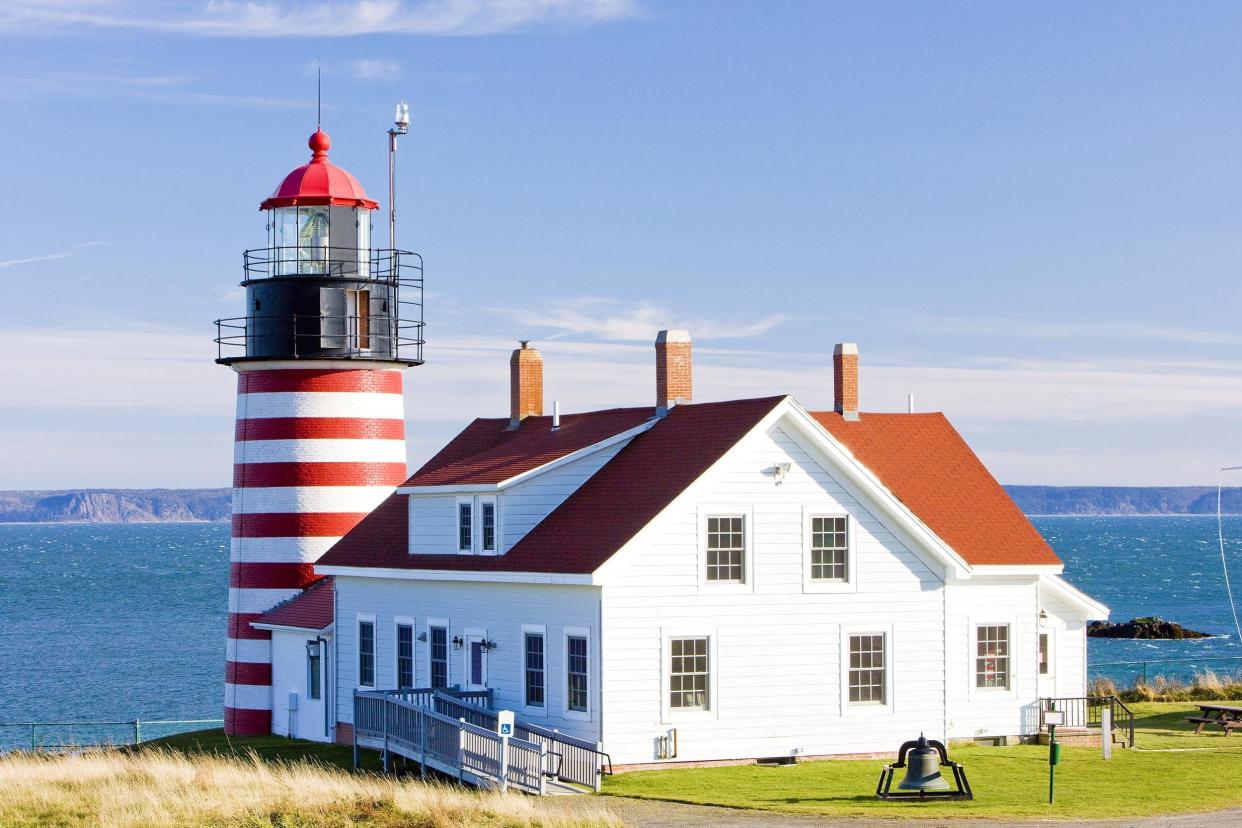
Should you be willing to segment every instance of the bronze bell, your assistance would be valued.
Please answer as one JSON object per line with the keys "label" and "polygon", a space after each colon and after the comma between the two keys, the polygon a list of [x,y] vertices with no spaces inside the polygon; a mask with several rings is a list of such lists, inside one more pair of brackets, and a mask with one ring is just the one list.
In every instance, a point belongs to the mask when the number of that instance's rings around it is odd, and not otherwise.
{"label": "bronze bell", "polygon": [[929,745],[924,735],[920,734],[916,744],[907,757],[907,768],[905,776],[898,786],[899,790],[914,791],[942,791],[949,790],[950,786],[940,773],[940,762],[937,749]]}

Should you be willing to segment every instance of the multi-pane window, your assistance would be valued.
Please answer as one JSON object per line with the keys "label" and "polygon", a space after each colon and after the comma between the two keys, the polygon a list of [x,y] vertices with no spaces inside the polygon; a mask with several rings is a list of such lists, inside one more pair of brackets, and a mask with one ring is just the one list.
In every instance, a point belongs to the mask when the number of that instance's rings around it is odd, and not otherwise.
{"label": "multi-pane window", "polygon": [[406,624],[398,624],[396,628],[397,640],[396,662],[397,666],[397,686],[402,689],[414,687],[414,642],[412,625]]}
{"label": "multi-pane window", "polygon": [[545,706],[545,639],[542,634],[529,632],[524,635],[525,680],[525,706],[541,708]]}
{"label": "multi-pane window", "polygon": [[482,550],[487,551],[494,551],[496,547],[496,504],[492,502],[483,502],[481,506],[481,520]]}
{"label": "multi-pane window", "polygon": [[670,640],[670,708],[677,710],[707,710],[709,703],[709,658],[707,637],[675,638]]}
{"label": "multi-pane window", "polygon": [[448,652],[447,629],[443,627],[430,627],[429,632],[430,674],[430,683],[433,688],[444,688],[448,686]]}
{"label": "multi-pane window", "polygon": [[837,517],[813,517],[811,529],[811,579],[817,581],[839,581],[843,582],[848,580],[848,553],[847,518],[843,516]]}
{"label": "multi-pane window", "polygon": [[744,582],[745,552],[744,518],[740,516],[708,517],[707,523],[706,580],[710,582],[739,583]]}
{"label": "multi-pane window", "polygon": [[375,687],[375,625],[373,621],[360,621],[358,625],[358,674],[360,686]]}
{"label": "multi-pane window", "polygon": [[1009,625],[986,625],[977,627],[976,641],[977,645],[976,662],[976,688],[998,688],[1007,689],[1009,685]]}
{"label": "multi-pane window", "polygon": [[848,689],[850,704],[885,704],[886,685],[885,634],[871,634],[849,635],[849,648]]}
{"label": "multi-pane window", "polygon": [[311,700],[320,700],[322,695],[321,650],[321,643],[317,641],[310,641],[307,647],[307,698]]}
{"label": "multi-pane window", "polygon": [[1040,675],[1048,675],[1049,671],[1049,635],[1042,632],[1039,636],[1038,663],[1038,671]]}
{"label": "multi-pane window", "polygon": [[588,681],[588,639],[584,636],[569,635],[566,640],[567,644],[567,706],[570,711],[586,712],[589,708]]}
{"label": "multi-pane window", "polygon": [[468,503],[461,503],[458,505],[459,517],[458,525],[459,529],[459,551],[470,551],[472,548],[473,526],[472,516],[472,504]]}

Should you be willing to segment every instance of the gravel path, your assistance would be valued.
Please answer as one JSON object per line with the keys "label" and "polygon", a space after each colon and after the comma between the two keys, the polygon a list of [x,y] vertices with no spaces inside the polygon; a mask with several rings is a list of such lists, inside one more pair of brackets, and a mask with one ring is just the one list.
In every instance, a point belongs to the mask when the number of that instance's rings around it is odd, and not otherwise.
{"label": "gravel path", "polygon": [[700,825],[716,828],[844,828],[891,828],[898,824],[916,825],[920,828],[935,828],[948,825],[961,825],[970,828],[1002,828],[1015,825],[1028,826],[1072,825],[1076,828],[1222,828],[1242,825],[1242,809],[1173,816],[1084,821],[1072,820],[1038,820],[997,822],[982,820],[921,819],[917,820],[885,819],[834,818],[797,815],[608,796],[600,797],[558,797],[545,800],[551,808],[571,810],[587,804],[603,806],[633,828],[677,828]]}

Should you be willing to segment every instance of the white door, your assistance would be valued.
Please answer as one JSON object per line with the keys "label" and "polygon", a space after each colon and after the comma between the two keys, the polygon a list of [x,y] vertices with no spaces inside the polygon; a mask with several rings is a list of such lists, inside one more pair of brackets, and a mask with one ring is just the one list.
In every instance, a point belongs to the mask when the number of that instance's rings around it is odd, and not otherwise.
{"label": "white door", "polygon": [[465,662],[466,690],[479,690],[486,689],[487,679],[487,652],[483,644],[485,638],[485,634],[466,632],[464,649]]}
{"label": "white door", "polygon": [[1037,648],[1038,693],[1041,698],[1051,698],[1056,697],[1056,651],[1054,629],[1042,627],[1038,629]]}

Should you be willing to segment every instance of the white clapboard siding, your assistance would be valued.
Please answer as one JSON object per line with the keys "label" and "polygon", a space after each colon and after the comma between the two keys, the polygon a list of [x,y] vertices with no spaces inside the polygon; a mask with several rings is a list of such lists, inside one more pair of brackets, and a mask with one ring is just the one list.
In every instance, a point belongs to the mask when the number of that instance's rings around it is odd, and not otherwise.
{"label": "white clapboard siding", "polygon": [[[337,576],[338,696],[338,720],[352,723],[352,692],[357,686],[357,614],[374,614],[376,623],[376,684],[380,689],[396,687],[396,617],[415,620],[415,685],[429,686],[429,641],[418,641],[430,618],[448,622],[448,640],[477,629],[498,645],[486,656],[488,685],[494,692],[495,708],[516,710],[524,718],[596,742],[600,717],[599,658],[599,589],[585,586],[398,580]],[[591,677],[591,719],[587,720],[565,716],[565,657],[564,628],[581,627],[589,629]],[[523,628],[524,624],[545,625],[547,716],[539,717],[523,710]],[[449,684],[466,686],[466,649],[454,651],[449,644]]]}
{"label": "white clapboard siding", "polygon": [[[276,734],[317,741],[331,741],[330,733],[325,730],[325,699],[331,679],[330,674],[324,671],[320,700],[312,700],[307,697],[307,683],[308,675],[306,642],[316,638],[316,634],[311,632],[276,630],[272,634],[272,662],[273,666],[272,703],[272,731]],[[297,708],[291,720],[289,713],[289,696],[290,692],[298,694]],[[330,656],[331,643],[322,650]],[[292,723],[293,733],[288,732]]]}
{"label": "white clapboard siding", "polygon": [[[944,734],[944,607],[941,581],[782,429],[747,437],[729,454],[712,479],[662,519],[647,541],[610,574],[605,586],[604,742],[616,763],[653,762],[655,739],[676,727],[680,760],[713,759],[887,751],[921,732]],[[733,505],[752,514],[753,586],[742,591],[700,584],[699,524],[702,508]],[[804,592],[804,506],[826,514],[849,514],[856,546],[857,592]],[[715,709],[706,715],[664,713],[665,635],[701,632],[714,635]],[[888,633],[893,692],[884,708],[841,707],[841,635],[843,630],[861,632],[871,629]],[[769,470],[780,461],[792,466],[779,486]]]}
{"label": "white clapboard siding", "polygon": [[1052,634],[1051,655],[1051,666],[1056,697],[1079,697],[1087,694],[1087,653],[1086,622],[1073,608],[1045,592],[1040,597],[1041,607],[1048,613],[1048,626],[1039,631]]}
{"label": "white clapboard siding", "polygon": [[[1020,581],[972,580],[950,584],[948,588],[948,624],[950,735],[955,738],[1008,736],[1036,730],[1038,609],[1036,579],[1030,577]],[[1007,690],[976,687],[976,627],[1007,623],[1010,627],[1010,657],[1011,687]]]}

